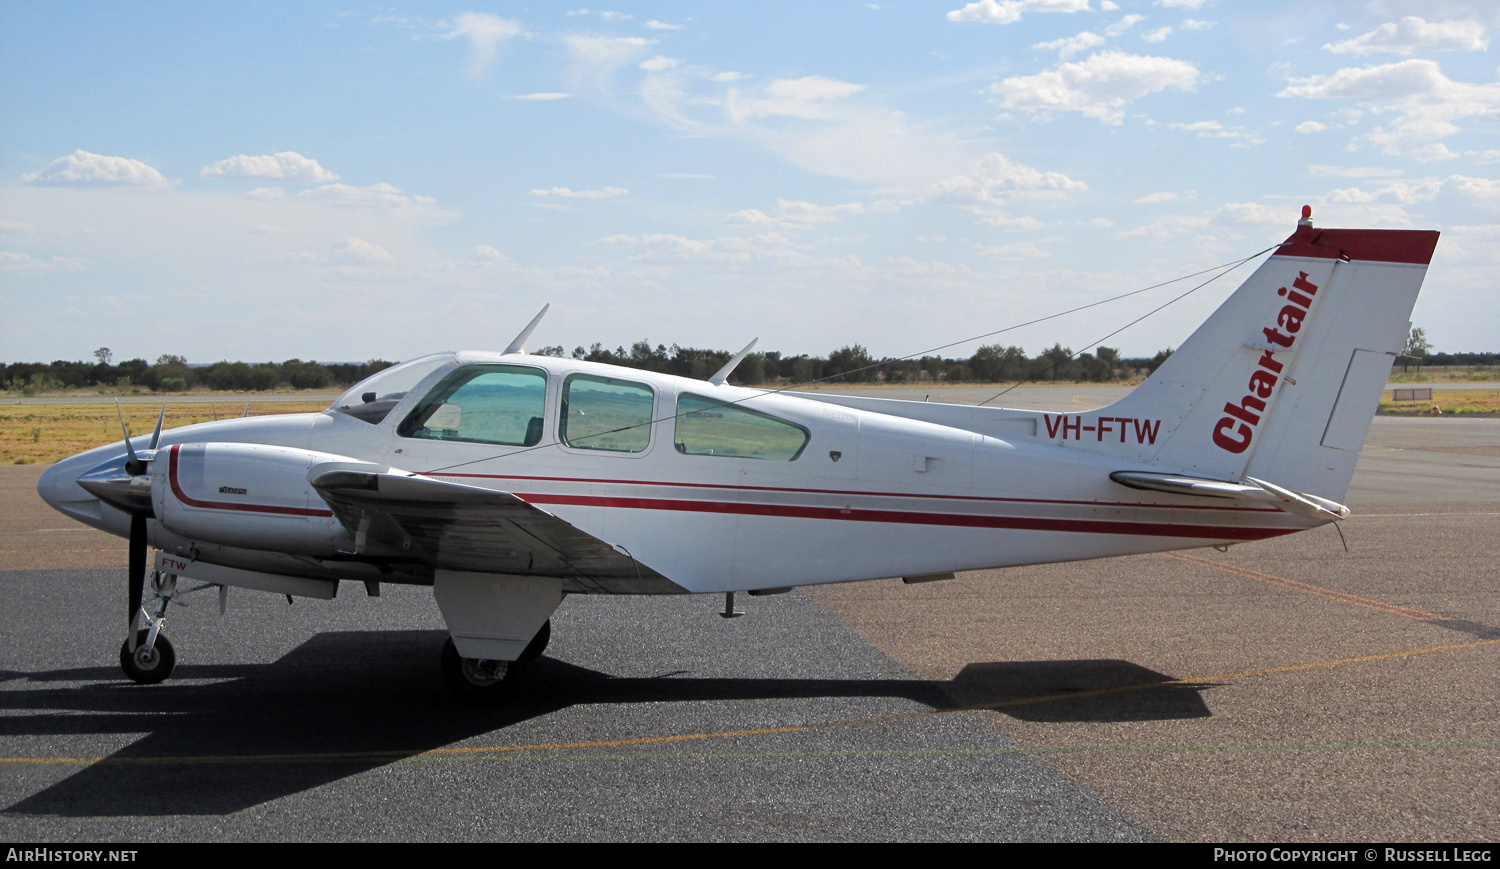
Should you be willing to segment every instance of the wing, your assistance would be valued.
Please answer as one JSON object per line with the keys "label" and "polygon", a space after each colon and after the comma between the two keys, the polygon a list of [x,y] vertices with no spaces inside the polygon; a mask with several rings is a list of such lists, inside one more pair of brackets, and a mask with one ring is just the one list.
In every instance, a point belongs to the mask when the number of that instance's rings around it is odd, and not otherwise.
{"label": "wing", "polygon": [[621,550],[528,503],[513,494],[401,473],[338,469],[320,472],[315,467],[308,479],[339,520],[355,537],[357,554],[415,560],[437,569],[561,577],[567,592],[638,594],[684,593],[684,589]]}

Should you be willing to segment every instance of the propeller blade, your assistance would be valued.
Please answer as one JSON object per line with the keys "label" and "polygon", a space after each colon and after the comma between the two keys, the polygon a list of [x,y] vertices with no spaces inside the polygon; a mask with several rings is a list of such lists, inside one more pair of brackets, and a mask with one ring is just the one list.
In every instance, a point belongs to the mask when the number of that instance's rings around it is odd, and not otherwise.
{"label": "propeller blade", "polygon": [[128,455],[128,459],[125,465],[125,469],[132,477],[141,475],[145,465],[140,461],[133,448],[128,428],[123,418],[123,412],[117,397],[117,413],[121,424]]}
{"label": "propeller blade", "polygon": [[129,639],[133,646],[138,614],[142,604],[145,580],[146,551],[147,547],[147,520],[145,516],[137,515],[131,517],[129,545],[128,576],[129,610],[128,619]]}
{"label": "propeller blade", "polygon": [[156,450],[159,444],[167,403],[164,399],[155,427],[149,447],[152,451]]}

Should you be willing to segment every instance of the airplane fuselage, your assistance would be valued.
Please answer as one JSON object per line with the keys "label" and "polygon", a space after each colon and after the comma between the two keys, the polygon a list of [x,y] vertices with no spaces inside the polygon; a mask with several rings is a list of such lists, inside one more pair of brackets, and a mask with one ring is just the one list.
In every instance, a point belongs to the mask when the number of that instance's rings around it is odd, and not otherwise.
{"label": "airplane fuselage", "polygon": [[[510,493],[625,552],[689,592],[753,590],[1071,560],[1238,542],[1298,531],[1313,524],[1268,506],[1227,505],[1122,486],[1109,480],[1120,459],[1065,447],[1082,439],[1126,443],[1141,421],[995,410],[1006,437],[833,403],[829,398],[766,392],[580,361],[524,354],[464,353],[429,356],[430,370],[376,420],[335,408],[320,413],[220,421],[167,430],[156,454],[176,497],[152,524],[152,545],[196,560],[280,574],[352,579],[375,577],[306,480],[306,466],[272,479],[248,465],[200,492],[203,480],[190,481],[191,445],[229,443],[271,445],[412,472],[438,480]],[[473,368],[536,374],[542,386],[540,430],[507,445],[455,436],[414,436],[410,421],[431,391],[457,371]],[[123,452],[118,444],[68,459],[50,471],[57,504],[77,518],[125,537],[130,523],[123,513],[63,493],[80,471]],[[639,397],[635,420],[622,431],[579,430],[577,384],[612,384],[610,394]],[[743,410],[754,425],[778,425],[766,456],[750,455],[762,433],[724,454],[686,429],[733,425],[723,419]],[[427,582],[431,574],[385,567],[383,581]],[[895,411],[918,413],[908,402],[887,402]],[[572,395],[573,418],[565,425],[565,400]]]}

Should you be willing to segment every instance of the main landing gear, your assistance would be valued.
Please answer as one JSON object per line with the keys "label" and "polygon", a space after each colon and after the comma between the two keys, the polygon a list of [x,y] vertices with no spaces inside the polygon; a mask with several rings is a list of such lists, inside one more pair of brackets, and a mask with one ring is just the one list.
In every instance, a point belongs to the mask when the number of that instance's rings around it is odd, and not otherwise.
{"label": "main landing gear", "polygon": [[[138,684],[157,684],[169,677],[176,664],[175,649],[162,632],[166,619],[166,610],[177,593],[177,575],[153,572],[149,578],[155,597],[155,613],[148,613],[143,605],[134,611],[130,633],[120,649],[120,663],[125,675]],[[147,627],[136,629],[143,615],[146,619]]]}
{"label": "main landing gear", "polygon": [[509,689],[526,665],[540,657],[550,641],[550,619],[547,619],[516,661],[493,660],[461,657],[451,637],[445,641],[441,656],[441,666],[444,682],[453,694],[463,700],[473,702],[488,702],[498,700],[510,694]]}

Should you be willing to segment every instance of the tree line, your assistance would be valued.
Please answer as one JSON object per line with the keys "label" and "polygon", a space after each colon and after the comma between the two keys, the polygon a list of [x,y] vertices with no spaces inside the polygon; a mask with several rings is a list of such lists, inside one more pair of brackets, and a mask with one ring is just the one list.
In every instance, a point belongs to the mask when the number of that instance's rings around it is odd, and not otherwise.
{"label": "tree line", "polygon": [[190,366],[184,357],[170,354],[159,356],[154,364],[140,358],[114,363],[108,348],[99,348],[93,362],[59,360],[49,363],[0,363],[0,384],[8,391],[25,395],[67,389],[116,389],[124,391],[182,392],[201,387],[222,391],[253,392],[280,389],[309,389],[344,388],[394,363],[383,360],[372,360],[362,363],[322,363],[292,359],[281,362],[248,363],[223,361],[208,365]]}
{"label": "tree line", "polygon": [[[1153,370],[1171,351],[1163,351],[1151,359],[1123,359],[1116,348],[1099,347],[1092,352],[1077,353],[1059,344],[1031,358],[1018,346],[985,345],[968,357],[927,356],[913,359],[876,358],[858,344],[837,348],[826,356],[787,355],[777,351],[748,354],[729,379],[732,384],[795,384],[823,381],[854,383],[940,383],[1038,381],[1111,381]],[[180,392],[197,388],[250,392],[283,389],[343,389],[394,363],[377,359],[361,363],[323,363],[293,359],[278,363],[221,362],[191,366],[183,356],[162,355],[153,364],[139,358],[114,363],[109,348],[99,348],[93,362],[60,360],[49,363],[0,363],[0,385],[12,393],[30,394],[68,389]],[[604,363],[704,380],[729,362],[731,351],[657,344],[644,340],[610,350],[598,343],[566,352],[562,346],[543,347],[538,354]]]}
{"label": "tree line", "polygon": [[[728,381],[740,385],[785,385],[818,382],[914,384],[1075,381],[1106,382],[1152,373],[1173,351],[1166,349],[1149,358],[1124,358],[1116,348],[1102,347],[1078,354],[1059,343],[1031,357],[1019,346],[984,345],[968,357],[925,356],[909,359],[873,356],[859,344],[844,346],[824,356],[787,355],[777,351],[747,354]],[[198,388],[238,392],[255,392],[282,389],[344,389],[395,363],[377,358],[361,363],[323,363],[298,359],[256,363],[222,361],[206,365],[190,365],[182,355],[160,355],[153,364],[139,358],[114,363],[109,348],[99,348],[93,362],[60,360],[49,363],[0,363],[0,388],[25,395],[68,389],[180,392]],[[571,358],[706,380],[733,357],[731,351],[658,344],[643,340],[611,350],[598,343],[567,352],[562,346],[543,347],[537,354]],[[1500,364],[1500,353],[1433,353],[1419,329],[1414,329],[1406,348],[1409,360],[1425,366]]]}
{"label": "tree line", "polygon": [[[1093,352],[1076,353],[1059,344],[1031,358],[1018,346],[984,345],[968,358],[929,356],[907,359],[871,356],[865,347],[856,344],[839,348],[826,356],[786,355],[777,351],[748,354],[728,381],[741,384],[797,384],[818,381],[901,384],[1028,381],[1082,381],[1101,382],[1129,378],[1141,370],[1153,370],[1171,351],[1163,351],[1151,359],[1124,359],[1117,348],[1099,347]],[[700,379],[708,378],[733,357],[729,351],[663,345],[642,341],[610,351],[597,342],[588,348],[576,347],[570,357]],[[545,355],[564,356],[563,347],[555,346],[538,351]]]}

